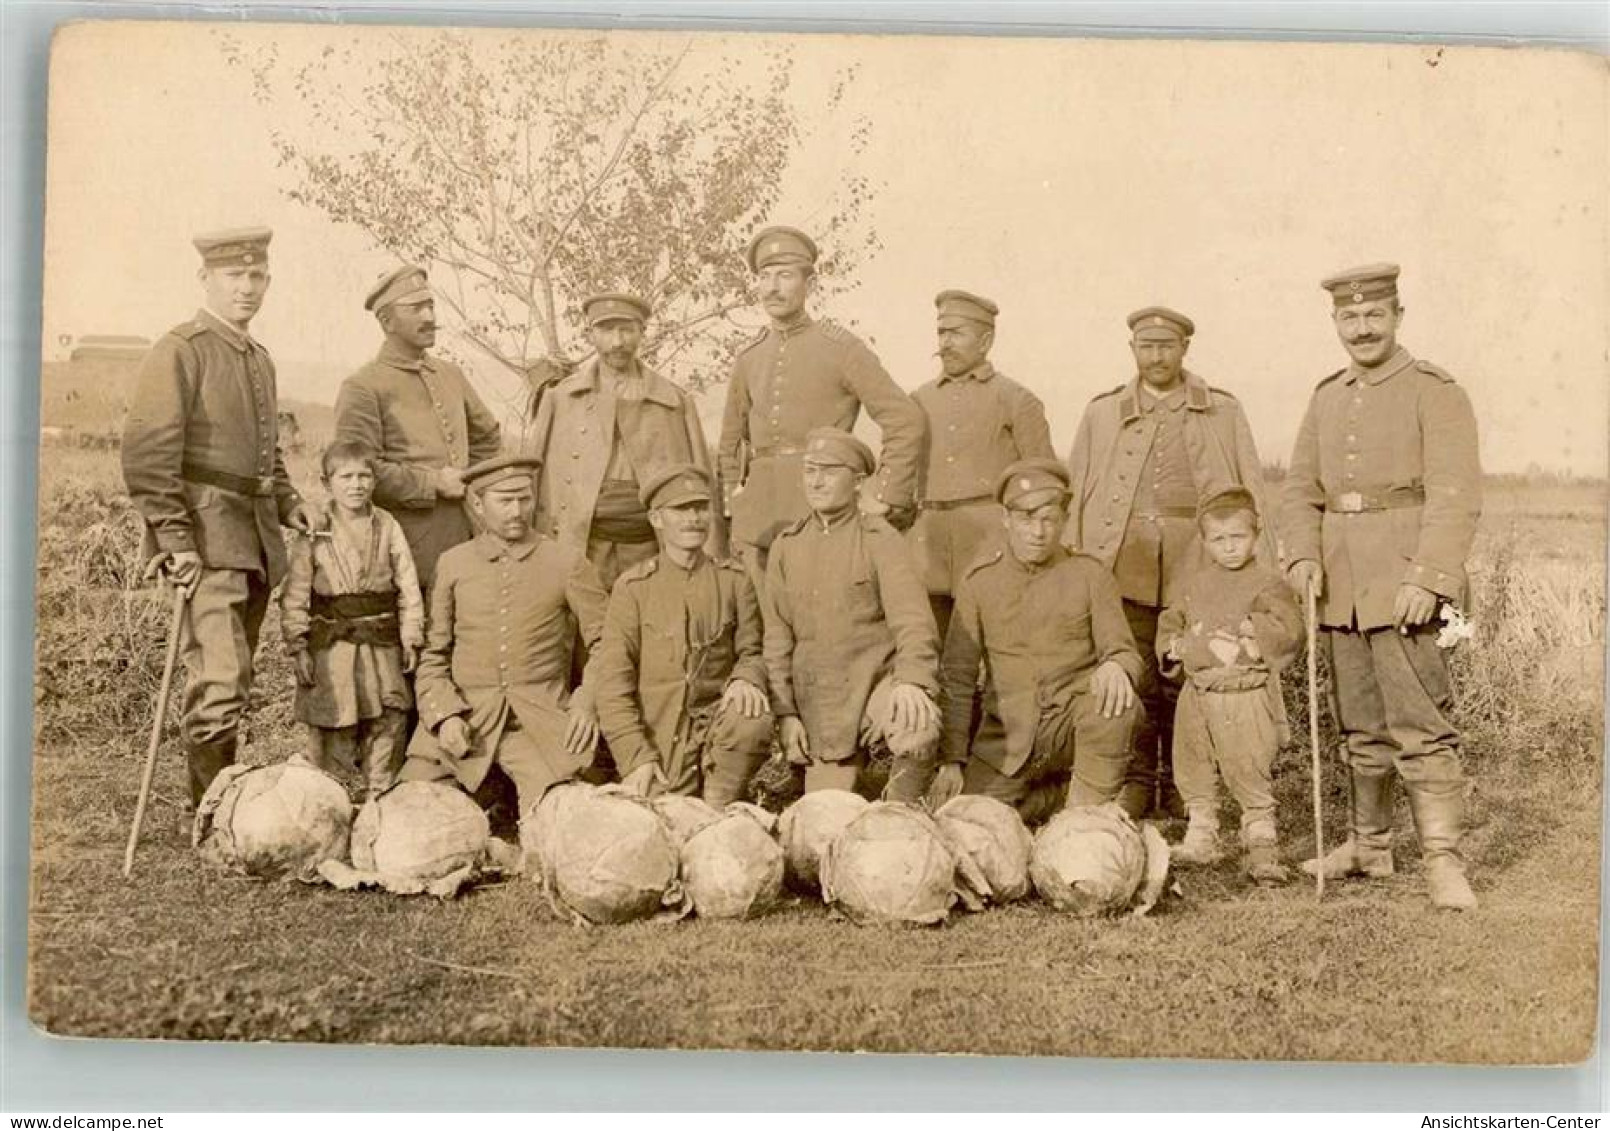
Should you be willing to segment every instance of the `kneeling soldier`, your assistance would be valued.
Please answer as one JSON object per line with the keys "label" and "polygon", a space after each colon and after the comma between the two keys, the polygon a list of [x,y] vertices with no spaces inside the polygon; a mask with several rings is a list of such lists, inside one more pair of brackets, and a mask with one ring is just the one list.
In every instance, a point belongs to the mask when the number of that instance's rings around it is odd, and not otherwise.
{"label": "kneeling soldier", "polygon": [[[1092,805],[1116,798],[1123,782],[1139,711],[1134,685],[1143,671],[1115,582],[1100,561],[1061,546],[1069,481],[1067,469],[1055,460],[1035,459],[1012,464],[999,478],[995,496],[1005,509],[1006,546],[983,555],[962,577],[940,667],[944,709],[942,760],[929,797],[938,804],[960,791],[994,797],[1018,807],[1027,821],[1044,820],[1063,805]],[[984,711],[976,735],[971,732],[973,696],[981,660],[985,671]]]}
{"label": "kneeling soldier", "polygon": [[658,556],[623,572],[612,592],[595,670],[600,724],[624,783],[638,793],[698,794],[718,808],[742,797],[750,778],[769,753],[773,722],[766,698],[762,623],[757,596],[745,570],[736,562],[714,561],[703,552],[712,524],[713,481],[704,469],[688,463],[667,468],[644,484],[641,499],[661,544]]}
{"label": "kneeling soldier", "polygon": [[538,537],[532,529],[534,457],[499,456],[466,469],[462,477],[481,533],[442,554],[431,593],[426,646],[417,666],[415,693],[421,726],[415,732],[400,780],[454,780],[469,793],[478,791],[495,763],[514,781],[523,815],[551,786],[573,778],[590,763],[598,737],[589,675],[572,695],[567,682],[578,633],[590,650],[598,645],[607,598],[585,556]]}
{"label": "kneeling soldier", "polygon": [[858,512],[859,485],[874,471],[874,458],[867,446],[843,430],[824,426],[808,433],[803,460],[804,495],[813,513],[784,530],[771,546],[765,590],[765,657],[783,749],[793,764],[806,766],[805,791],[853,788],[869,747],[881,741],[895,758],[885,795],[890,800],[913,802],[920,798],[939,736],[939,713],[932,697],[937,693],[937,632],[925,589],[902,535],[881,518]]}

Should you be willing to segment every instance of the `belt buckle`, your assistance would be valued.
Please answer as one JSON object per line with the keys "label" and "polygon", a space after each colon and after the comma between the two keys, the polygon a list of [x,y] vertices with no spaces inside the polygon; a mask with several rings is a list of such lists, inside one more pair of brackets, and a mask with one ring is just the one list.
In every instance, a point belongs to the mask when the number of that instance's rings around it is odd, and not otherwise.
{"label": "belt buckle", "polygon": [[256,479],[258,492],[264,496],[271,496],[274,494],[275,480],[273,476],[261,476]]}
{"label": "belt buckle", "polygon": [[1338,498],[1338,509],[1341,513],[1348,514],[1362,513],[1365,508],[1364,496],[1359,492],[1351,491],[1341,494]]}

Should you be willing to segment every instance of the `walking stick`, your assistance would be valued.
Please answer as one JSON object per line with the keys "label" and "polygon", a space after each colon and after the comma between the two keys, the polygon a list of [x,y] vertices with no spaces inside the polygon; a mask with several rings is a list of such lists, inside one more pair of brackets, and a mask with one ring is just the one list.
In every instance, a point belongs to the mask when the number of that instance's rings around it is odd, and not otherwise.
{"label": "walking stick", "polygon": [[134,815],[125,850],[122,871],[125,878],[131,877],[136,848],[148,802],[178,654],[180,627],[185,604],[189,595],[187,587],[174,584],[172,606],[167,635],[164,667]]}
{"label": "walking stick", "polygon": [[1325,882],[1322,805],[1322,762],[1320,746],[1317,647],[1318,636],[1316,587],[1311,581],[1306,587],[1307,666],[1309,727],[1312,763],[1311,770],[1314,831],[1316,843],[1316,900],[1323,900]]}

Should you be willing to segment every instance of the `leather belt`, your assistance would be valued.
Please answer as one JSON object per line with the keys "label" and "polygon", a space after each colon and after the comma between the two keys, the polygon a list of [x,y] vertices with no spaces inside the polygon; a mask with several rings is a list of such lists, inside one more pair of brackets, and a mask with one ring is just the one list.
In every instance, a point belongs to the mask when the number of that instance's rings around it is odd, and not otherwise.
{"label": "leather belt", "polygon": [[233,493],[250,497],[274,498],[276,482],[273,476],[250,477],[238,475],[220,470],[186,462],[181,466],[181,478],[194,483],[216,487]]}
{"label": "leather belt", "polygon": [[803,445],[784,444],[770,447],[755,449],[751,454],[751,459],[775,458],[802,455],[806,449]]}
{"label": "leather belt", "polygon": [[1426,497],[1423,485],[1416,484],[1406,487],[1389,487],[1364,490],[1354,490],[1326,496],[1325,510],[1345,514],[1355,514],[1424,505]]}
{"label": "leather belt", "polygon": [[921,509],[925,511],[937,511],[948,510],[985,503],[990,503],[994,501],[994,496],[987,494],[982,494],[960,499],[934,500],[928,500],[921,503]]}

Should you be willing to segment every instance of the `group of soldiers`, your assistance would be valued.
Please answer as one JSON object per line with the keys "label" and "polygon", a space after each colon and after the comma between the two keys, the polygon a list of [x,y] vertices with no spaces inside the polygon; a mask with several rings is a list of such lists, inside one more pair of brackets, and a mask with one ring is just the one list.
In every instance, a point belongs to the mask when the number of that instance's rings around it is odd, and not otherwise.
{"label": "group of soldiers", "polygon": [[[521,451],[504,451],[498,424],[458,367],[434,355],[436,313],[424,270],[408,265],[386,273],[365,297],[384,337],[378,356],[341,386],[336,439],[361,443],[375,459],[374,503],[399,519],[427,599],[426,641],[414,678],[417,718],[401,777],[453,781],[483,800],[495,769],[512,781],[525,810],[551,785],[588,772],[601,738],[628,788],[737,799],[773,749],[802,770],[805,790],[858,787],[874,753],[888,752],[888,799],[933,804],[961,790],[997,796],[1036,820],[1064,805],[1116,800],[1134,817],[1185,815],[1170,775],[1175,689],[1159,667],[1158,622],[1202,553],[1197,518],[1206,501],[1236,492],[1262,520],[1255,556],[1317,600],[1350,782],[1351,837],[1311,867],[1332,876],[1390,874],[1394,779],[1408,790],[1434,904],[1474,907],[1459,852],[1464,787],[1445,656],[1435,643],[1439,606],[1460,601],[1481,499],[1475,425],[1469,399],[1447,374],[1399,346],[1398,268],[1379,264],[1324,280],[1348,363],[1314,390],[1277,507],[1270,501],[1250,428],[1237,399],[1183,367],[1196,328],[1183,313],[1151,306],[1128,317],[1135,375],[1089,402],[1066,461],[1056,457],[1041,399],[991,364],[999,307],[980,295],[948,289],[935,298],[940,374],[908,396],[855,334],[808,313],[819,249],[805,232],[774,226],[755,235],[746,254],[769,325],[734,357],[719,444],[711,453],[689,395],[637,356],[653,309],[638,295],[597,294],[582,305],[593,356],[540,392]],[[187,670],[183,730],[193,797],[233,758],[266,600],[286,569],[281,524],[308,538],[317,519],[289,482],[277,442],[273,361],[247,331],[269,285],[266,229],[198,236],[205,307],[156,343],[141,370],[122,449],[127,486],[172,581],[193,588],[182,630]],[[882,432],[879,455],[851,433],[863,408]]]}

